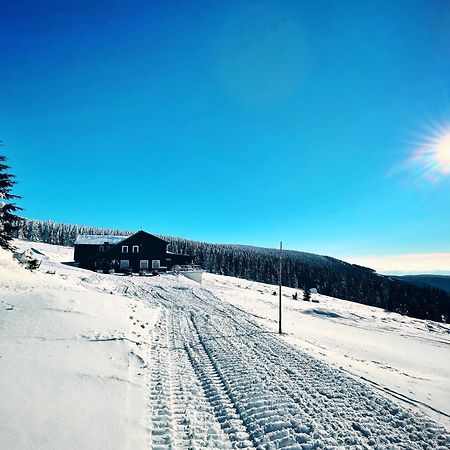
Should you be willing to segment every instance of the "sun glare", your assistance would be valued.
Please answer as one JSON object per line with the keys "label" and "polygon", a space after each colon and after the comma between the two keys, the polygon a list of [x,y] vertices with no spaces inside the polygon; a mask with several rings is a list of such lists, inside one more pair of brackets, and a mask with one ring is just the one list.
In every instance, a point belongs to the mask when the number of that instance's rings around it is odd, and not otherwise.
{"label": "sun glare", "polygon": [[437,144],[437,148],[436,153],[437,159],[441,167],[440,168],[444,174],[450,174],[450,132],[449,132],[439,140]]}
{"label": "sun glare", "polygon": [[418,146],[418,148],[412,155],[411,161],[416,168],[420,179],[425,179],[433,183],[439,181],[450,174],[450,128],[440,128],[434,130],[428,138]]}

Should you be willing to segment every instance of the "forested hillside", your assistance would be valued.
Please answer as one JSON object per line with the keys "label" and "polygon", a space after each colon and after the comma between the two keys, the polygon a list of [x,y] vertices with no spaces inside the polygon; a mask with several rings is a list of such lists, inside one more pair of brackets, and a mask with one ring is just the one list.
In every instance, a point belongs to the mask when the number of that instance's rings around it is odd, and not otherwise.
{"label": "forested hillside", "polygon": [[19,230],[16,232],[15,237],[36,242],[43,242],[56,245],[72,246],[77,236],[81,234],[116,235],[129,235],[134,232],[120,230],[95,227],[69,224],[56,223],[51,221],[45,221],[25,219],[19,226]]}
{"label": "forested hillside", "polygon": [[416,285],[421,287],[426,286],[430,286],[438,288],[450,293],[450,275],[440,275],[422,274],[420,275],[411,275],[395,276],[391,277],[401,281]]}
{"label": "forested hillside", "polygon": [[[448,321],[450,314],[450,301],[448,293],[434,287],[419,287],[377,274],[371,269],[347,263],[334,258],[296,251],[286,250],[283,253],[283,284],[295,288],[316,287],[319,293],[364,304],[380,307],[414,317],[439,321]],[[243,245],[213,244],[166,236],[161,236],[170,242],[169,250],[192,255],[196,263],[211,272],[274,284],[278,283],[278,250]],[[96,234],[129,235],[133,232],[33,220],[26,220],[18,231],[16,237],[29,240],[71,246],[78,234]]]}

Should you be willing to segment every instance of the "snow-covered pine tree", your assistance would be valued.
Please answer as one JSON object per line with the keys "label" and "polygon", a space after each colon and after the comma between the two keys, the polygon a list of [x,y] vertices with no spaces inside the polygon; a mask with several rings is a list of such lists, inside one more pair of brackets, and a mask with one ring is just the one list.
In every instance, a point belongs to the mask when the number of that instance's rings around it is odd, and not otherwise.
{"label": "snow-covered pine tree", "polygon": [[11,243],[13,232],[18,229],[22,219],[13,213],[23,209],[10,200],[20,199],[20,196],[12,194],[11,191],[12,187],[16,184],[15,176],[8,172],[10,168],[6,163],[7,158],[3,155],[0,155],[0,247],[11,251],[15,249]]}
{"label": "snow-covered pine tree", "polygon": [[303,299],[305,301],[310,301],[311,299],[311,294],[309,289],[305,286],[304,288]]}

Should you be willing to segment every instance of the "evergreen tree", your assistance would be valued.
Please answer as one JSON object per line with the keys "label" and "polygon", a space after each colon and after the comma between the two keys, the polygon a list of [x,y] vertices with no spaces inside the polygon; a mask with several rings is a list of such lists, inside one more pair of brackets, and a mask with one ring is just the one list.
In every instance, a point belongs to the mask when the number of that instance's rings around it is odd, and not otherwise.
{"label": "evergreen tree", "polygon": [[310,290],[306,287],[304,288],[303,299],[304,301],[308,301],[308,303],[311,299],[311,295]]}
{"label": "evergreen tree", "polygon": [[13,233],[19,228],[22,219],[13,213],[23,209],[15,205],[15,203],[10,201],[21,197],[11,193],[11,189],[16,183],[15,176],[8,172],[10,168],[6,163],[6,157],[0,154],[0,247],[4,249],[12,251],[14,248],[11,243]]}

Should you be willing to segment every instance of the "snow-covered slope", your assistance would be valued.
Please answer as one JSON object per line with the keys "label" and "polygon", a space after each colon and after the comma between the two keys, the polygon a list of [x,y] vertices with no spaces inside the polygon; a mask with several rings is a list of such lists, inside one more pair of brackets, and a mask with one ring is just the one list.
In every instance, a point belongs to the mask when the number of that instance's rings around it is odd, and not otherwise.
{"label": "snow-covered slope", "polygon": [[[442,424],[446,421],[444,400],[448,397],[448,327],[389,314],[377,309],[313,295],[319,304],[285,299],[286,335],[281,338],[275,333],[276,297],[270,295],[275,287],[206,273],[203,287],[181,276],[127,277],[98,274],[63,265],[58,261],[71,260],[72,249],[22,241],[16,243],[23,250],[32,246],[45,259],[36,274],[24,270],[4,252],[0,252],[0,361],[2,369],[0,384],[0,448],[17,449],[106,448],[110,449],[239,448],[281,448],[292,449],[333,448],[400,448],[405,449],[450,448],[450,436],[436,423],[429,419],[431,412]],[[426,407],[418,403],[424,386],[434,389]],[[390,374],[399,387],[394,390],[385,374]],[[402,392],[411,378],[410,393]],[[373,382],[359,380],[356,375],[364,375]],[[429,408],[442,409],[442,413],[435,413]],[[414,399],[405,404],[405,395]]]}
{"label": "snow-covered slope", "polygon": [[[406,404],[423,411],[450,429],[450,325],[411,318],[377,308],[312,293],[312,302],[302,301],[303,291],[284,287],[282,291],[283,319],[283,330],[286,334],[285,339],[303,351],[345,370],[369,383],[379,390],[401,400]],[[206,274],[204,284],[223,300],[251,314],[257,322],[273,330],[278,330],[278,287],[235,278]],[[292,296],[296,291],[300,300],[293,300]],[[277,295],[271,295],[275,290]]]}
{"label": "snow-covered slope", "polygon": [[0,449],[67,449],[146,448],[147,429],[146,388],[142,370],[143,363],[141,356],[148,344],[148,328],[144,329],[130,320],[130,316],[138,315],[143,323],[151,327],[158,317],[157,309],[141,302],[110,293],[99,283],[83,281],[87,272],[62,266],[56,261],[68,259],[67,248],[41,244],[37,245],[19,242],[20,247],[31,245],[50,258],[44,260],[39,271],[32,273],[24,269],[11,259],[11,255],[0,249]]}

